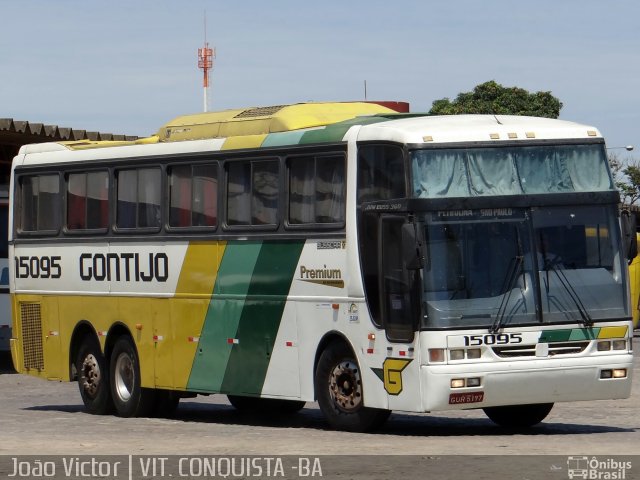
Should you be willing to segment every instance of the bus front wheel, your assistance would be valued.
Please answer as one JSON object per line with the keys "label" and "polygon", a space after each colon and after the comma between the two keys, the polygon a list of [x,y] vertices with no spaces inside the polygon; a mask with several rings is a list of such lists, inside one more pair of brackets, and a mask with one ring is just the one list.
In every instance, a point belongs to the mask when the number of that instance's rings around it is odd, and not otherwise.
{"label": "bus front wheel", "polygon": [[128,336],[122,336],[115,342],[111,356],[110,380],[113,400],[117,414],[122,417],[133,417],[148,416],[154,407],[154,390],[141,387],[139,358],[133,340]]}
{"label": "bus front wheel", "polygon": [[109,414],[113,406],[111,398],[108,369],[105,358],[96,339],[90,336],[85,336],[81,341],[77,356],[75,365],[77,373],[78,384],[81,396],[86,409],[90,413],[100,415]]}
{"label": "bus front wheel", "polygon": [[503,427],[512,428],[524,428],[531,427],[543,421],[551,411],[553,403],[545,404],[532,404],[494,407],[488,407],[483,409],[486,415],[495,423]]}
{"label": "bus front wheel", "polygon": [[317,367],[315,377],[315,391],[320,408],[330,425],[335,429],[348,431],[359,432],[371,431],[381,426],[387,419],[391,412],[383,409],[376,409],[364,406],[362,379],[359,366],[351,349],[341,342],[333,342],[321,354]]}

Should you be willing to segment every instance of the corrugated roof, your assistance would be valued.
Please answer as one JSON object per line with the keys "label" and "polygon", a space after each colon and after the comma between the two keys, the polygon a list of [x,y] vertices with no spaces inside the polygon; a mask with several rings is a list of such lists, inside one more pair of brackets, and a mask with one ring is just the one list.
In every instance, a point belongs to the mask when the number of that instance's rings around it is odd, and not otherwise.
{"label": "corrugated roof", "polygon": [[128,141],[136,140],[139,137],[130,135],[106,133],[76,129],[26,121],[15,120],[11,118],[0,118],[0,143],[19,145],[31,143],[84,140],[101,141],[105,140]]}

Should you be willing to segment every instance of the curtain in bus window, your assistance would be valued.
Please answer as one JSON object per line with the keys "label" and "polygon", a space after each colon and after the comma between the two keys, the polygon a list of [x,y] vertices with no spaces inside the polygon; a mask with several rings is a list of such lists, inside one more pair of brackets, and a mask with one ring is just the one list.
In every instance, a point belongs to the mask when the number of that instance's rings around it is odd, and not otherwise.
{"label": "curtain in bus window", "polygon": [[37,226],[37,230],[58,230],[60,225],[60,211],[59,207],[60,203],[59,179],[58,175],[43,175],[38,177],[39,181],[38,206],[37,213],[38,217]]}
{"label": "curtain in bus window", "polygon": [[192,226],[205,226],[212,227],[217,225],[217,165],[202,165],[193,167],[193,193]]}
{"label": "curtain in bus window", "polygon": [[86,174],[71,174],[68,176],[67,189],[67,228],[71,230],[82,229],[86,229]]}
{"label": "curtain in bus window", "polygon": [[251,164],[248,162],[236,162],[228,164],[227,209],[227,220],[230,225],[249,225],[251,222]]}
{"label": "curtain in bus window", "polygon": [[277,224],[278,184],[278,161],[259,161],[252,164],[252,194],[251,198],[252,224],[257,225]]}
{"label": "curtain in bus window", "polygon": [[590,145],[588,146],[568,146],[559,148],[564,160],[575,191],[600,191],[613,189],[606,163],[606,156],[603,152],[603,145]]}
{"label": "curtain in bus window", "polygon": [[106,229],[108,226],[108,172],[91,172],[87,174],[86,201],[86,209],[87,215],[86,228],[91,229]]}
{"label": "curtain in bus window", "polygon": [[160,192],[161,178],[160,169],[155,168],[151,169],[140,169],[138,172],[138,227],[144,228],[149,227],[160,227],[161,222],[160,215]]}
{"label": "curtain in bus window", "polygon": [[37,204],[38,182],[37,177],[23,177],[21,180],[21,199],[22,209],[20,221],[22,231],[35,231],[37,228],[36,222],[37,216]]}
{"label": "curtain in bus window", "polygon": [[413,187],[415,196],[419,198],[450,197],[460,197],[469,196],[469,188],[464,159],[465,152],[461,150],[423,150],[415,152],[412,162],[413,176]]}
{"label": "curtain in bus window", "polygon": [[469,180],[472,195],[510,195],[522,193],[519,184],[512,156],[509,152],[501,149],[481,149],[479,150],[470,150],[467,155]]}
{"label": "curtain in bus window", "polygon": [[123,170],[117,172],[117,202],[116,223],[118,228],[136,228],[136,213],[137,191],[137,170]]}
{"label": "curtain in bus window", "polygon": [[171,227],[186,227],[190,226],[192,192],[191,189],[191,166],[179,166],[171,168],[169,177],[170,187],[170,216],[169,223]]}
{"label": "curtain in bus window", "polygon": [[516,164],[524,193],[551,193],[572,191],[574,188],[569,171],[561,153],[557,147],[528,147],[520,149],[516,159]]}
{"label": "curtain in bus window", "polygon": [[315,217],[315,161],[313,157],[299,157],[290,159],[289,168],[289,224],[296,224],[315,223]]}
{"label": "curtain in bus window", "polygon": [[344,167],[344,161],[343,157],[338,157],[322,158],[317,158],[316,195],[316,221],[319,223],[336,223],[344,221],[345,202],[344,197],[345,176]]}

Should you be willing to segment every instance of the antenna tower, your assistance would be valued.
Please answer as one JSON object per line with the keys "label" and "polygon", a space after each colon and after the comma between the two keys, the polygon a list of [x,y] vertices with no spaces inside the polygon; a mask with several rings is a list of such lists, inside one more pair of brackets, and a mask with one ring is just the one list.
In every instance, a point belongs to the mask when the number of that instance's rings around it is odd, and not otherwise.
{"label": "antenna tower", "polygon": [[216,57],[215,47],[210,49],[207,41],[206,30],[206,12],[205,10],[204,23],[204,47],[198,49],[198,68],[203,70],[203,80],[204,102],[204,112],[208,112],[209,98],[210,72],[213,68],[213,61]]}

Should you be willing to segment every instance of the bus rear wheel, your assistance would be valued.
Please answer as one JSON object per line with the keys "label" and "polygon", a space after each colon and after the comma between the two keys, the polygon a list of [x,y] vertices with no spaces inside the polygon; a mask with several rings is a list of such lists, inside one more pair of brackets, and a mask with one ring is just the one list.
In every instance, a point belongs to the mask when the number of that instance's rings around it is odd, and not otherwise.
{"label": "bus rear wheel", "polygon": [[96,339],[91,336],[87,335],[81,341],[75,362],[79,389],[84,404],[87,411],[92,414],[103,415],[111,412],[113,407],[109,383],[109,373],[105,358]]}
{"label": "bus rear wheel", "polygon": [[531,427],[543,421],[550,412],[554,404],[552,403],[544,404],[533,404],[493,407],[488,407],[483,409],[486,415],[495,423],[503,427],[512,428],[526,428]]}
{"label": "bus rear wheel", "polygon": [[301,410],[305,405],[304,401],[264,398],[229,395],[227,397],[230,403],[240,412],[253,413],[292,414]]}
{"label": "bus rear wheel", "polygon": [[154,406],[154,390],[141,387],[139,358],[134,344],[130,336],[122,336],[116,340],[111,356],[110,378],[113,402],[118,415],[122,417],[132,417],[147,416],[152,413]]}
{"label": "bus rear wheel", "polygon": [[362,379],[359,366],[351,349],[341,342],[333,342],[321,354],[317,367],[315,377],[315,390],[320,408],[330,425],[335,429],[356,432],[370,431],[380,427],[388,418],[391,412],[383,409],[376,409],[364,406]]}

